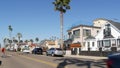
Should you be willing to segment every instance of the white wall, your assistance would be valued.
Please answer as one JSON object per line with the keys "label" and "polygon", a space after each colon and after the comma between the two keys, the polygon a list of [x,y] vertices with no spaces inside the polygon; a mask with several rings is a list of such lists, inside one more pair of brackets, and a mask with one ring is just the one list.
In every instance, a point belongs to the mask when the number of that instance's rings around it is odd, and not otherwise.
{"label": "white wall", "polygon": [[[120,37],[120,32],[118,32],[118,31],[115,27],[111,25],[110,27],[111,29],[111,33],[114,38],[118,38],[119,35]],[[103,26],[101,30],[96,36],[95,38],[98,40],[103,40],[103,31],[105,28],[105,26]]]}
{"label": "white wall", "polygon": [[[86,40],[85,47],[81,50],[84,51],[88,51],[88,41],[90,44],[90,51],[98,51],[98,47],[95,39],[90,39],[92,40]],[[94,41],[94,47],[92,44]]]}

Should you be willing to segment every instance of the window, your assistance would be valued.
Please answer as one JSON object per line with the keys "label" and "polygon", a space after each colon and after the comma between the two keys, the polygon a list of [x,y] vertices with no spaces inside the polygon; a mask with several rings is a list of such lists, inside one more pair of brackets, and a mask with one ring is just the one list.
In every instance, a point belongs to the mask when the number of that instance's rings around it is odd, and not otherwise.
{"label": "window", "polygon": [[97,41],[97,44],[99,48],[100,46],[100,41]]}
{"label": "window", "polygon": [[76,30],[73,31],[74,38],[79,38],[80,36],[80,29]]}
{"label": "window", "polygon": [[103,41],[101,40],[99,41],[97,41],[98,48],[99,47],[103,47]]}
{"label": "window", "polygon": [[103,44],[105,47],[110,47],[111,45],[111,44],[110,40],[105,40],[104,39]]}
{"label": "window", "polygon": [[106,24],[105,26],[104,33],[104,37],[110,37],[111,35],[111,31],[110,24]]}
{"label": "window", "polygon": [[100,30],[97,30],[97,34],[99,31]]}
{"label": "window", "polygon": [[114,38],[111,43],[112,43],[112,46],[116,46],[116,40]]}
{"label": "window", "polygon": [[83,36],[90,36],[91,34],[91,30],[85,29],[83,29]]}
{"label": "window", "polygon": [[71,37],[72,39],[72,33],[70,32],[68,34],[70,39]]}
{"label": "window", "polygon": [[54,50],[56,48],[50,48],[50,50]]}
{"label": "window", "polygon": [[90,48],[90,42],[88,42],[88,48]]}
{"label": "window", "polygon": [[120,39],[117,39],[117,44],[119,48],[120,46]]}
{"label": "window", "polygon": [[92,42],[92,46],[94,47],[94,42]]}
{"label": "window", "polygon": [[83,42],[83,46],[85,46],[86,42]]}

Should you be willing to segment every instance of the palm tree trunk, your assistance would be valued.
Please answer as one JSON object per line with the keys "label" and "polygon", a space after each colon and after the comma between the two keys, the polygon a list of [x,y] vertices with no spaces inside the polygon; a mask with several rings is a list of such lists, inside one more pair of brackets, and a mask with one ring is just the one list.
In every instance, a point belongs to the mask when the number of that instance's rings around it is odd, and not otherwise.
{"label": "palm tree trunk", "polygon": [[10,50],[12,46],[11,44],[11,41],[12,41],[11,36],[11,31],[9,31],[9,35],[10,39],[8,40],[11,40],[9,43],[10,43]]}
{"label": "palm tree trunk", "polygon": [[60,46],[63,50],[63,12],[61,10],[60,15],[60,25],[61,37],[61,46]]}
{"label": "palm tree trunk", "polygon": [[20,45],[20,37],[18,37],[18,45]]}

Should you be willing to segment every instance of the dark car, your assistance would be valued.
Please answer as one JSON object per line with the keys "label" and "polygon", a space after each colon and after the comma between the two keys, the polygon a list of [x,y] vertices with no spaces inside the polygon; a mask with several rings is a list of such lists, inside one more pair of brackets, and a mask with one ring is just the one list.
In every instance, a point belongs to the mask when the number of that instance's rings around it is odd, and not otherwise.
{"label": "dark car", "polygon": [[32,50],[32,54],[41,54],[42,56],[43,52],[42,48],[35,48]]}
{"label": "dark car", "polygon": [[107,68],[120,68],[120,53],[115,53],[108,55],[107,66]]}

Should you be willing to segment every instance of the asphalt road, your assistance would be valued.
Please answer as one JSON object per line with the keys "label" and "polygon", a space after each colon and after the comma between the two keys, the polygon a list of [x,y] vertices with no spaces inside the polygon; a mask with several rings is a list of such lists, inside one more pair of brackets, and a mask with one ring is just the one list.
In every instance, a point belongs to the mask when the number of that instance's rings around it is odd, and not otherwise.
{"label": "asphalt road", "polygon": [[73,58],[69,57],[57,57],[59,56],[53,57],[44,55],[40,55],[26,54],[17,53],[9,52],[8,54],[7,52],[7,57],[5,58],[1,58],[0,56],[0,60],[2,60],[2,66],[1,64],[0,68],[106,68],[106,66],[105,62],[104,62],[101,60],[96,61],[88,59]]}

